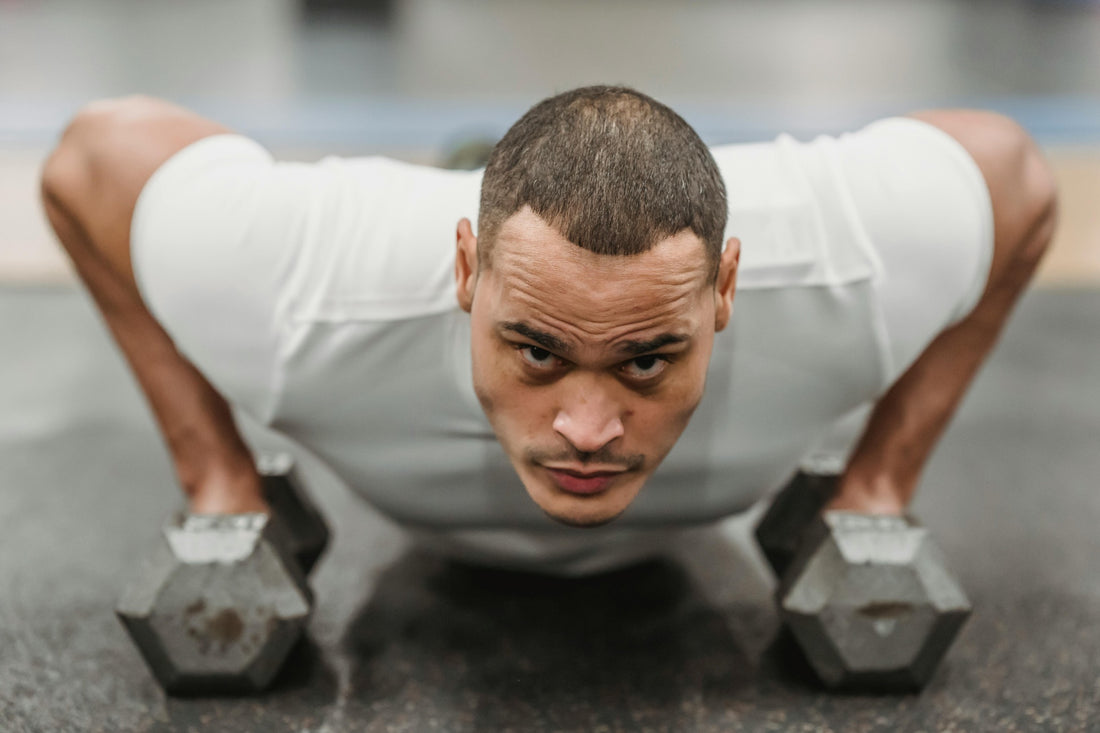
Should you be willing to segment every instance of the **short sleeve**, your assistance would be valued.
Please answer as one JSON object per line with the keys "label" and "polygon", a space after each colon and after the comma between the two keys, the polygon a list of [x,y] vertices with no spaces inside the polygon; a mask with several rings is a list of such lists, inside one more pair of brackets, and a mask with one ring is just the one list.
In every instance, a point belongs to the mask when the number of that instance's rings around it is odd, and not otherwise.
{"label": "short sleeve", "polygon": [[940,129],[915,119],[891,118],[872,124],[860,132],[840,137],[833,148],[835,165],[853,207],[856,224],[879,269],[875,284],[884,332],[888,385],[903,373],[938,334],[967,315],[979,300],[985,288],[993,252],[993,214],[989,193],[981,170],[960,143]]}
{"label": "short sleeve", "polygon": [[453,276],[454,231],[461,216],[476,218],[481,172],[447,171],[376,157],[352,158],[328,157],[312,163],[277,161],[256,142],[238,135],[218,135],[199,140],[171,157],[151,177],[138,198],[131,226],[131,249],[136,279],[145,302],[182,352],[229,400],[265,424],[275,419],[293,357],[293,335],[315,323],[381,323],[436,313],[455,307]]}
{"label": "short sleeve", "polygon": [[276,164],[266,150],[252,140],[236,135],[219,135],[202,139],[176,153],[149,178],[138,199],[131,225],[131,250],[137,284],[146,304],[180,350],[230,401],[265,423],[272,409],[279,341],[278,314],[287,294],[285,284],[299,257],[309,219],[308,198],[316,193],[318,170],[303,164]]}

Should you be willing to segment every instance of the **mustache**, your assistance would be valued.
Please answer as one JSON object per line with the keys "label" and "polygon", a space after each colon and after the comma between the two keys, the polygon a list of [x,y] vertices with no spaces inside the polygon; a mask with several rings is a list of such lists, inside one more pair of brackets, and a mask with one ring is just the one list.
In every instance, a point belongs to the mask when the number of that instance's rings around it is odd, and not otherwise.
{"label": "mustache", "polygon": [[564,448],[560,450],[544,450],[536,448],[529,448],[525,450],[525,457],[528,461],[539,464],[552,463],[579,463],[583,465],[594,464],[606,467],[614,467],[624,471],[635,471],[641,469],[645,462],[645,454],[618,454],[606,446],[596,451],[588,452],[579,451],[574,448]]}

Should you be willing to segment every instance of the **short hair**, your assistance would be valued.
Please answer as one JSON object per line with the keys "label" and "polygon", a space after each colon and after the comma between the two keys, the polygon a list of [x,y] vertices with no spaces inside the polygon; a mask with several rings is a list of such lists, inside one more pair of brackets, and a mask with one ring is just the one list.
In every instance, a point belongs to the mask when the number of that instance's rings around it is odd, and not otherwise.
{"label": "short hair", "polygon": [[589,86],[562,93],[537,103],[514,124],[491,151],[482,180],[478,229],[479,261],[485,267],[502,223],[526,205],[573,244],[598,254],[627,256],[644,253],[663,239],[688,229],[703,241],[711,281],[717,276],[727,215],[725,183],[709,150],[692,128],[670,108],[635,90],[619,86]]}

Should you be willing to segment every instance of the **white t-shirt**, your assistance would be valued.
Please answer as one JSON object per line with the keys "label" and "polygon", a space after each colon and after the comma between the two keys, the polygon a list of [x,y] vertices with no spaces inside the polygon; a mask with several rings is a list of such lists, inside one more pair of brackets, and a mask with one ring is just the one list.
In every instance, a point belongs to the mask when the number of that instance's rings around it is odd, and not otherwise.
{"label": "white t-shirt", "polygon": [[131,234],[134,267],[143,298],[181,350],[234,405],[313,450],[375,508],[421,535],[498,560],[574,569],[597,566],[627,546],[652,545],[652,533],[712,521],[743,510],[784,481],[805,454],[840,418],[881,395],[940,331],[969,312],[982,293],[992,255],[992,210],[982,174],[961,145],[937,128],[912,119],[890,118],[855,133],[802,144],[784,135],[771,143],[712,148],[728,189],[729,213],[726,235],[742,239],[742,255],[731,325],[716,337],[703,400],[681,438],[628,511],[606,528],[578,530],[554,524],[531,502],[499,445],[472,391],[468,316],[457,307],[453,279],[456,223],[464,216],[476,222],[481,172],[453,172],[380,158],[327,158],[315,164],[276,162],[261,146],[239,135],[204,138],[176,154],[151,176],[136,205]]}

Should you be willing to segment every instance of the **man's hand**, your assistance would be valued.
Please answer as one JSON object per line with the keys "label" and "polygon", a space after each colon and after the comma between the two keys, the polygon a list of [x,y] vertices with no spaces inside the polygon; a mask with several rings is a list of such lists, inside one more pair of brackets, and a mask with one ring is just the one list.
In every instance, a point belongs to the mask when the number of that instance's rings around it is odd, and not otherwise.
{"label": "man's hand", "polygon": [[1053,174],[1033,141],[1014,121],[988,112],[943,110],[918,113],[913,117],[937,126],[958,140],[974,159],[985,178],[992,204],[994,224],[994,253],[985,291],[975,308],[965,319],[941,333],[878,402],[850,459],[838,495],[827,508],[873,513],[897,514],[903,512],[913,495],[922,469],[970,383],[992,349],[1018,297],[1030,281],[1052,237],[1056,221],[1057,199]]}

